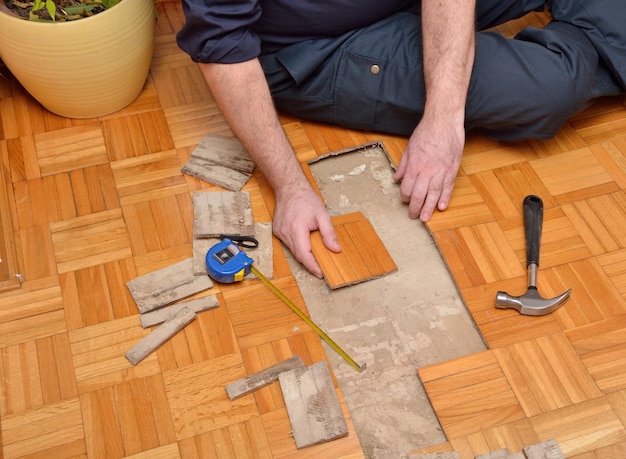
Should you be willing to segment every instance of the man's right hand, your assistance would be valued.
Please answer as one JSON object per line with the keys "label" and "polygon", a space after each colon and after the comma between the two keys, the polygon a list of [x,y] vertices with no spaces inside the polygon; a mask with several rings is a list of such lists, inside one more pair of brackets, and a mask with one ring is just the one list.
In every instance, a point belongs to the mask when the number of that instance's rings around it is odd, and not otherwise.
{"label": "man's right hand", "polygon": [[281,194],[277,193],[273,224],[273,232],[287,247],[298,261],[309,271],[318,278],[322,278],[323,274],[311,250],[310,236],[312,231],[320,231],[323,240],[326,247],[333,252],[340,252],[340,248],[334,228],[327,210],[318,195],[308,186],[295,192]]}
{"label": "man's right hand", "polygon": [[273,232],[289,249],[297,260],[314,275],[322,278],[322,272],[311,251],[310,233],[319,230],[327,248],[336,252],[341,250],[326,207],[310,186],[277,117],[266,80],[258,59],[232,64],[201,64],[201,69],[217,103],[232,129],[248,151],[256,164],[270,183],[276,195],[276,206],[273,224]]}

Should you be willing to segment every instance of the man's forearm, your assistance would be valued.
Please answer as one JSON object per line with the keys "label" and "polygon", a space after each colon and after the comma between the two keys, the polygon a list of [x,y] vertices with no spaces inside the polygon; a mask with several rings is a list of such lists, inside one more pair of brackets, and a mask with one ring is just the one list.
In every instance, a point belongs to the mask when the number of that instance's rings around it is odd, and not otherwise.
{"label": "man's forearm", "polygon": [[279,122],[263,72],[258,59],[232,64],[201,64],[202,71],[219,107],[236,135],[246,148],[257,165],[267,178],[277,194],[290,192],[308,183]]}
{"label": "man's forearm", "polygon": [[439,119],[453,117],[453,121],[463,121],[468,87],[474,60],[475,14],[475,0],[422,0],[423,61],[426,92],[425,117]]}

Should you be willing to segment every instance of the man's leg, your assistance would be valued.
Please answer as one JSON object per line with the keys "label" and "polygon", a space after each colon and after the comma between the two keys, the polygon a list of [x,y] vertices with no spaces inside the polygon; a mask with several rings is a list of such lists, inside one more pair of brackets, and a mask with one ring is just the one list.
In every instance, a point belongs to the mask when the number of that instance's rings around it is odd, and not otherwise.
{"label": "man's leg", "polygon": [[592,100],[601,96],[619,94],[621,89],[600,60],[596,49],[581,30],[569,24],[553,21],[543,29],[529,28],[523,30],[512,41],[494,33],[478,33],[477,38],[475,66],[468,95],[466,114],[466,125],[468,129],[477,128],[496,138],[504,140],[518,140],[528,138],[551,138],[570,116],[587,107]]}
{"label": "man's leg", "polygon": [[[424,101],[420,18],[410,14],[399,14],[366,28],[346,35],[335,41],[316,41],[299,44],[262,60],[278,108],[299,117],[338,124],[347,127],[410,135],[421,118]],[[553,23],[544,30],[528,28],[512,41],[494,33],[477,33],[477,55],[469,93],[466,119],[468,128],[481,128],[497,138],[513,140],[532,137],[551,137],[567,118],[584,107],[595,97],[617,93],[619,89],[603,67],[599,65],[597,52],[581,31],[568,24]],[[302,70],[308,60],[316,60],[324,63],[305,75]],[[537,8],[537,4],[528,3],[523,8]]]}

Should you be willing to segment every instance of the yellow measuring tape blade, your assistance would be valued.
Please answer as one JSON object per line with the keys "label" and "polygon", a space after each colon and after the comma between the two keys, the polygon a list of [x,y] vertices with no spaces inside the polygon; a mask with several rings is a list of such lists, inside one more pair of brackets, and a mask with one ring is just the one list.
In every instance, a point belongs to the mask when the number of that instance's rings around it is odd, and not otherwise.
{"label": "yellow measuring tape blade", "polygon": [[303,320],[328,344],[343,358],[353,367],[360,372],[365,369],[366,365],[364,363],[362,366],[358,365],[355,361],[316,324],[307,316],[290,300],[268,279],[252,265],[250,270],[266,285],[284,302]]}

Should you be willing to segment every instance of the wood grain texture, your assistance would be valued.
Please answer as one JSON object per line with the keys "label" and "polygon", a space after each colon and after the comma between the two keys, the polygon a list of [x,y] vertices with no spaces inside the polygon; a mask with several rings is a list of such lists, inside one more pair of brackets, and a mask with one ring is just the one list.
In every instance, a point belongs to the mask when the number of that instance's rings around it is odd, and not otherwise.
{"label": "wood grain texture", "polygon": [[[257,280],[211,288],[221,306],[204,312],[135,368],[123,354],[147,334],[126,282],[190,258],[193,250],[193,193],[225,190],[182,174],[180,170],[207,133],[234,137],[196,66],[176,44],[175,33],[185,21],[179,1],[155,0],[157,31],[152,67],[143,92],[130,107],[100,119],[74,120],[52,115],[35,102],[4,68],[0,80],[0,160],[9,203],[1,209],[3,222],[10,221],[17,267],[25,277],[21,288],[0,293],[0,425],[3,457],[312,457],[355,458],[364,456],[341,391],[335,387],[349,431],[347,437],[297,450],[280,386],[276,382],[234,401],[227,400],[225,385],[298,354],[307,366],[327,360],[322,342],[271,292]],[[568,458],[581,459],[623,457],[626,443],[626,101],[623,96],[604,99],[568,120],[553,139],[503,143],[470,132],[449,209],[435,214],[427,225],[489,350],[418,369],[448,442],[424,446],[429,452],[458,452],[462,459],[506,448],[513,452],[554,437]],[[540,194],[547,209],[538,288],[547,297],[571,287],[574,293],[566,305],[550,316],[531,318],[494,307],[495,291],[523,292],[526,285],[521,203],[526,194]],[[396,166],[408,142],[404,137],[352,130],[305,121],[281,114],[280,120],[306,174],[311,159],[380,141]],[[276,200],[266,178],[256,169],[241,191],[248,192],[254,223],[271,222]],[[278,239],[272,238],[274,283],[303,310],[307,308]],[[503,25],[499,30],[512,38],[521,27],[545,25],[549,19],[547,13],[535,13]],[[353,272],[383,262],[370,259],[351,266]],[[340,223],[342,237],[349,237],[354,220]],[[363,246],[347,244],[346,253],[364,255]]]}
{"label": "wood grain texture", "polygon": [[388,274],[397,270],[397,266],[371,224],[361,212],[332,218],[333,223],[342,251],[338,253],[332,252],[325,247],[319,231],[311,234],[312,251],[321,267],[326,281],[330,288],[334,289],[362,282]]}

